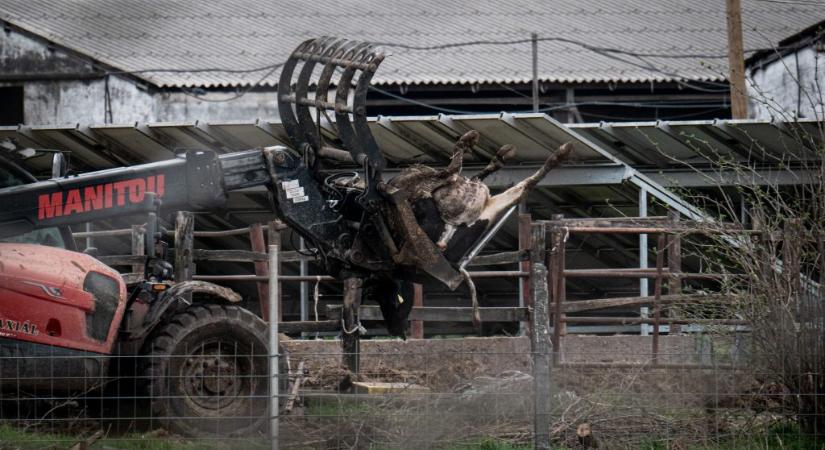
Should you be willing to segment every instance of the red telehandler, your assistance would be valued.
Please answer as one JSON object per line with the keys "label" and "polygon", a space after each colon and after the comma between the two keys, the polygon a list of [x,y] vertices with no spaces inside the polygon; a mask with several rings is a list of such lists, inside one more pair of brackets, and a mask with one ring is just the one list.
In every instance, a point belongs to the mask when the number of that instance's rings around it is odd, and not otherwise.
{"label": "red telehandler", "polygon": [[[80,392],[100,381],[118,376],[120,358],[140,358],[138,377],[145,379],[154,414],[172,431],[193,435],[214,434],[248,436],[266,422],[268,356],[266,325],[258,316],[236,305],[241,296],[229,289],[206,282],[173,280],[173,267],[159,251],[163,234],[158,218],[180,209],[207,211],[224,208],[231,191],[257,186],[268,187],[274,214],[306,239],[328,273],[344,281],[344,329],[359,333],[357,308],[362,296],[379,302],[390,333],[404,337],[413,281],[429,276],[454,289],[468,277],[463,267],[495,223],[570,151],[566,145],[554,152],[536,174],[493,197],[481,179],[499,168],[515,149],[507,145],[473,180],[459,176],[463,153],[477,143],[478,133],[471,132],[460,138],[447,169],[413,166],[386,183],[381,176],[386,163],[368,127],[365,106],[370,80],[384,57],[369,44],[326,37],[305,41],[295,50],[282,68],[278,96],[279,115],[293,146],[258,149],[218,155],[209,151],[189,150],[175,159],[66,177],[54,172],[50,180],[36,181],[9,161],[0,164],[0,175],[7,186],[0,191],[0,388],[5,392],[43,389]],[[128,286],[118,273],[88,254],[76,252],[68,227],[87,222],[142,214],[147,256],[142,280]],[[330,146],[319,131],[322,115],[331,123],[341,140]]]}

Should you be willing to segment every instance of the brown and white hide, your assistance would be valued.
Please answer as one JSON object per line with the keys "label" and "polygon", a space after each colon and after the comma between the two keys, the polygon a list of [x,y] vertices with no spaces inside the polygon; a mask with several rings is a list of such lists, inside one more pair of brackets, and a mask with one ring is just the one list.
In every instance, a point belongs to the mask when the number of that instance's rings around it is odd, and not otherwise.
{"label": "brown and white hide", "polygon": [[479,137],[477,131],[470,131],[461,137],[456,143],[450,164],[445,169],[434,169],[420,164],[404,170],[389,183],[405,193],[420,226],[428,236],[444,253],[447,260],[455,264],[472,248],[485,231],[501,217],[505,211],[522,200],[551,169],[559,165],[570,154],[572,144],[564,144],[554,151],[534,174],[499,194],[493,196],[482,180],[490,174],[501,168],[506,160],[514,156],[515,148],[511,145],[503,146],[492,161],[476,177],[468,178],[460,175],[464,152],[470,150],[477,142]]}

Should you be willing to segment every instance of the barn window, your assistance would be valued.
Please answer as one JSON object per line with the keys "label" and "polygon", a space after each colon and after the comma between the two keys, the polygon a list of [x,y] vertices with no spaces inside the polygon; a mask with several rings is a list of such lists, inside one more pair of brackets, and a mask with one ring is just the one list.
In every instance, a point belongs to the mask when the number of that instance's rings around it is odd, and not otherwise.
{"label": "barn window", "polygon": [[0,105],[4,105],[0,109],[0,126],[5,125],[17,125],[24,122],[24,95],[22,86],[12,86],[10,87],[0,87]]}

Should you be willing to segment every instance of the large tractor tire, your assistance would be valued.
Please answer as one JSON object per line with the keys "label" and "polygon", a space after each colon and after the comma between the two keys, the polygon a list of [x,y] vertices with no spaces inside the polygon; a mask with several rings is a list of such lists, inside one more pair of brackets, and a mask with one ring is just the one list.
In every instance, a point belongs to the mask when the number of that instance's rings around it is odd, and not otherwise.
{"label": "large tractor tire", "polygon": [[[157,332],[149,343],[146,354],[148,360],[147,373],[153,413],[167,430],[189,436],[252,437],[263,431],[267,422],[269,382],[268,371],[268,335],[266,323],[250,312],[237,306],[208,304],[204,305],[195,304],[170,318]],[[281,352],[281,387],[282,391],[287,382],[285,353]]]}

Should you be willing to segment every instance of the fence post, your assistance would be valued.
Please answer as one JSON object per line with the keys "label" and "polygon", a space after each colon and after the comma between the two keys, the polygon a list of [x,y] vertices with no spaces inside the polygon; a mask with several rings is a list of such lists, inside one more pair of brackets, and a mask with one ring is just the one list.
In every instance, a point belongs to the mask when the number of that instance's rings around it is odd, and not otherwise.
{"label": "fence post", "polygon": [[666,237],[665,233],[659,233],[657,241],[656,268],[656,275],[654,287],[654,322],[652,344],[652,364],[655,365],[659,363],[659,342],[660,334],[661,306],[660,302],[661,298],[663,279],[663,270],[666,241]]}
{"label": "fence post", "polygon": [[[137,256],[145,255],[145,236],[143,228],[141,225],[131,225],[131,254]],[[131,270],[132,273],[138,273],[143,274],[145,269],[145,264],[133,264]]]}
{"label": "fence post", "polygon": [[549,424],[550,420],[550,359],[549,355],[550,339],[548,318],[549,310],[549,292],[547,278],[547,270],[542,260],[532,261],[531,268],[531,297],[533,301],[530,330],[533,367],[534,409],[534,449],[548,450],[550,446]]}
{"label": "fence post", "polygon": [[[268,224],[267,237],[269,245],[276,245],[281,249],[281,235],[282,223],[278,221],[270,221]],[[278,313],[277,317],[279,322],[283,322],[283,292],[279,288],[277,300],[278,306]],[[282,273],[282,269],[279,257],[277,270],[279,274]]]}
{"label": "fence post", "polygon": [[804,241],[804,230],[801,220],[796,218],[786,220],[783,232],[782,253],[783,251],[782,271],[784,275],[784,279],[788,286],[788,292],[793,296],[798,296],[801,290],[801,260],[802,244]]}
{"label": "fence post", "polygon": [[279,336],[278,331],[280,310],[278,301],[279,295],[279,284],[278,280],[279,272],[278,257],[279,245],[269,245],[269,263],[268,267],[269,277],[268,293],[269,305],[268,309],[270,358],[269,370],[270,390],[270,427],[271,449],[275,450],[279,449],[279,416],[280,412],[279,405],[279,362]]}
{"label": "fence post", "polygon": [[[261,223],[254,223],[249,226],[249,235],[251,250],[254,252],[267,253],[267,247],[264,238],[263,229]],[[260,311],[261,317],[268,321],[268,314],[269,310],[268,305],[270,303],[268,296],[269,292],[268,283],[264,281],[258,281],[256,284],[258,294]],[[267,261],[257,261],[253,262],[255,275],[260,276],[264,276],[270,272]],[[270,245],[279,245],[281,242],[274,242],[270,241]]]}
{"label": "fence post", "polygon": [[[532,238],[531,234],[532,218],[528,212],[524,214],[519,214],[518,221],[518,236],[519,246],[518,248],[520,252],[530,252],[532,247]],[[530,308],[532,304],[530,292],[531,286],[531,280],[528,278],[519,280],[520,286],[520,307]],[[531,273],[531,258],[526,258],[519,262],[519,271]],[[530,321],[525,321],[520,323],[521,332],[526,335],[530,335]]]}
{"label": "fence post", "polygon": [[[411,337],[417,339],[423,339],[424,335],[424,326],[423,321],[419,320],[412,320],[410,323],[411,333]],[[423,306],[423,285],[419,283],[413,283],[413,306],[414,308]]]}
{"label": "fence post", "polygon": [[[669,235],[668,260],[668,266],[670,274],[678,274],[682,271],[681,261],[682,257],[681,236],[677,233],[680,216],[680,212],[671,209],[668,213],[669,224],[673,227],[673,234]],[[682,293],[682,282],[681,278],[675,277],[670,277],[668,283],[668,295],[677,295]],[[681,330],[681,325],[677,324],[669,324],[669,334],[679,333]],[[668,313],[669,318],[672,313]]]}
{"label": "fence post", "polygon": [[565,275],[564,277],[565,265],[565,249],[566,239],[565,232],[560,222],[564,216],[560,214],[554,214],[551,219],[558,222],[552,224],[550,230],[550,248],[547,258],[551,281],[549,285],[550,293],[554,305],[553,320],[553,364],[557,365],[561,362],[562,342],[562,337],[566,334],[565,330],[566,324],[564,320],[563,305],[566,296]]}
{"label": "fence post", "polygon": [[342,349],[345,367],[350,371],[352,375],[357,375],[360,370],[360,322],[358,318],[358,311],[361,299],[363,283],[363,279],[354,277],[344,279],[342,319]]}
{"label": "fence post", "polygon": [[194,216],[191,212],[183,211],[179,211],[176,216],[175,231],[175,278],[177,282],[192,280],[195,271],[193,262],[194,228]]}

